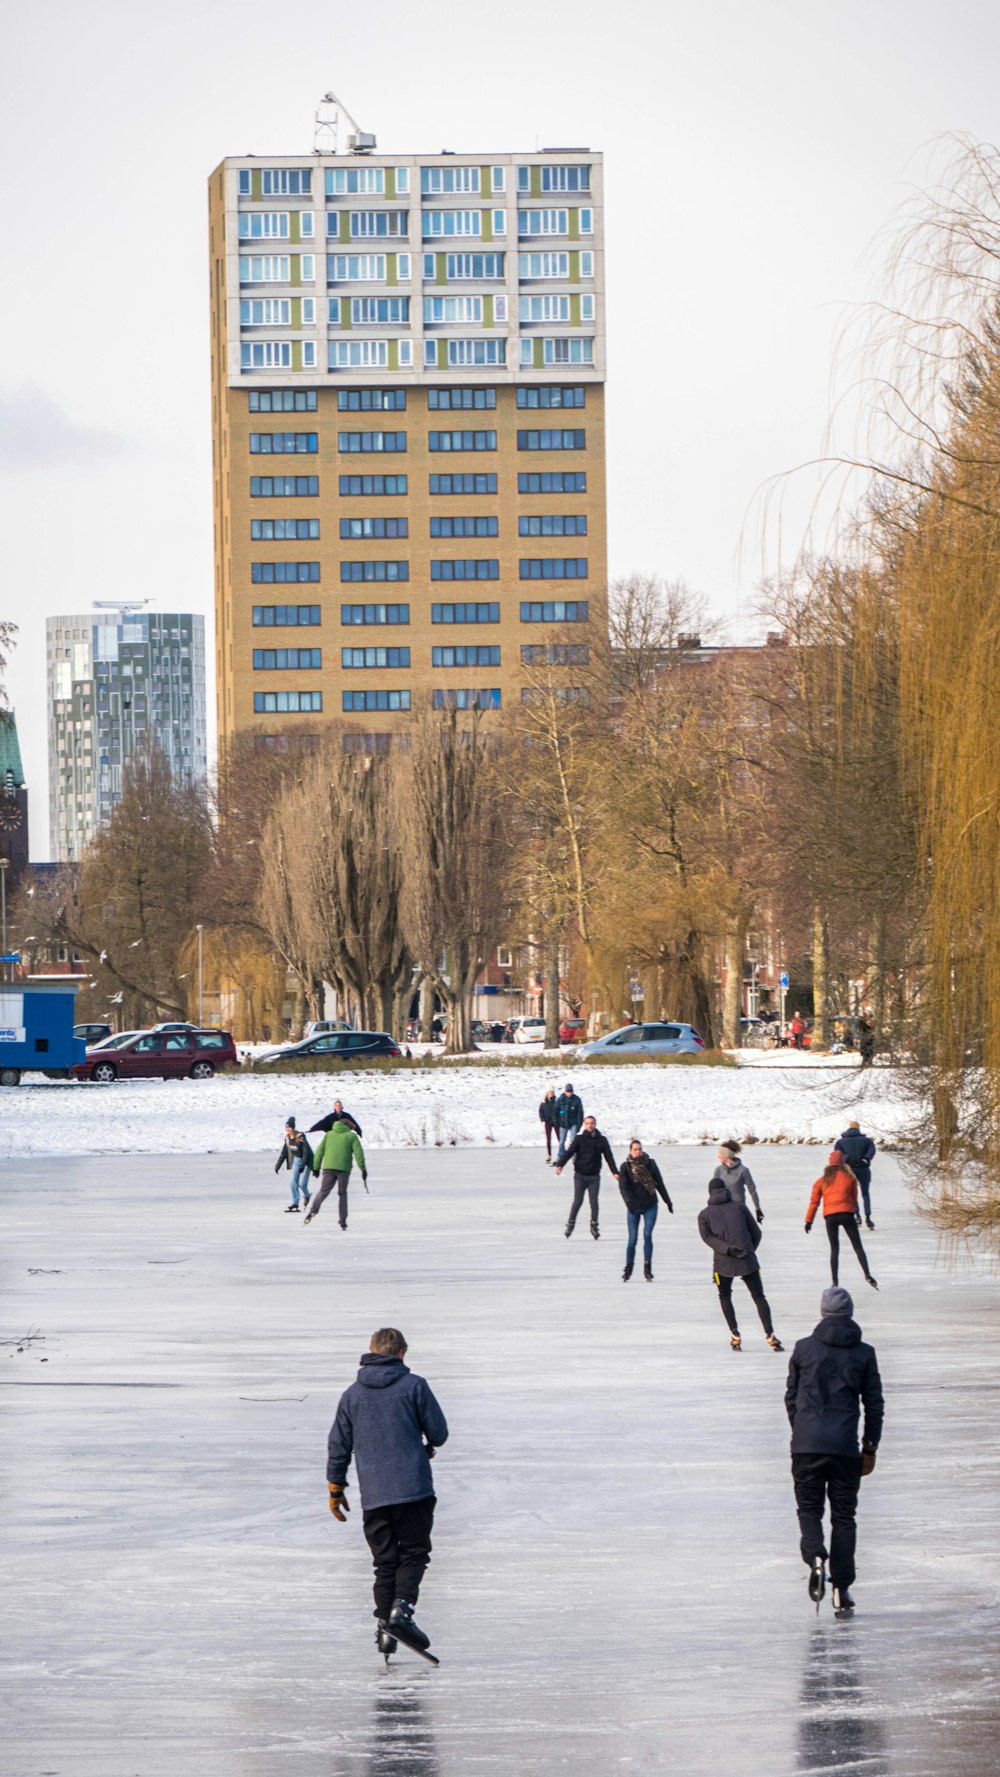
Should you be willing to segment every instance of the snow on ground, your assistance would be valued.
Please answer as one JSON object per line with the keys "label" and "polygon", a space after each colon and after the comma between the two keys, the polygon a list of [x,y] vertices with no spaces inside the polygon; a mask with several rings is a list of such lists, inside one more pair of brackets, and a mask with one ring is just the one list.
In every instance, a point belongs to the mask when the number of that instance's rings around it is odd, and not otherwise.
{"label": "snow on ground", "polygon": [[0,1157],[67,1154],[278,1151],[289,1113],[307,1128],[339,1097],[363,1126],[365,1142],[373,1148],[469,1146],[534,1147],[543,1141],[536,1108],[549,1083],[558,1091],[571,1079],[614,1145],[638,1133],[649,1146],[726,1139],[830,1143],[852,1115],[881,1143],[904,1141],[915,1115],[900,1074],[886,1066],[862,1073],[853,1057],[811,1062],[805,1057],[751,1052],[754,1062],[738,1068],[581,1063],[553,1055],[551,1070],[512,1064],[367,1071],[275,1076],[235,1072],[204,1081],[26,1084],[0,1094]]}

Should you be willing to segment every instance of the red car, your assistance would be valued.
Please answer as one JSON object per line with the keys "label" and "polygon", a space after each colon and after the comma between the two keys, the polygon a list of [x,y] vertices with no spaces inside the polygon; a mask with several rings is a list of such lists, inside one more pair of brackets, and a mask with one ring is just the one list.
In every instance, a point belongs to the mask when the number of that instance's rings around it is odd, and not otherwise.
{"label": "red car", "polygon": [[207,1078],[228,1065],[236,1065],[237,1057],[234,1039],[230,1033],[214,1030],[161,1031],[142,1032],[129,1038],[120,1045],[112,1048],[105,1045],[89,1051],[83,1063],[76,1064],[72,1071],[74,1077],[107,1083],[119,1079],[190,1077],[196,1079]]}
{"label": "red car", "polygon": [[586,1036],[586,1019],[566,1016],[561,1022],[558,1033],[560,1044],[567,1044],[581,1042]]}

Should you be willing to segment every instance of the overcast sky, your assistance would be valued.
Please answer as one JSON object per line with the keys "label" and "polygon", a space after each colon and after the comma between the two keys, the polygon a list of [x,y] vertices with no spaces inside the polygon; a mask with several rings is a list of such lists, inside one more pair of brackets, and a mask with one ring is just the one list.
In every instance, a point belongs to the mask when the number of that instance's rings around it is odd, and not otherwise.
{"label": "overcast sky", "polygon": [[[2,118],[5,237],[0,385],[0,486],[5,509],[0,612],[22,626],[10,680],[32,795],[32,855],[48,856],[43,618],[98,598],[152,597],[160,609],[212,610],[206,177],[226,153],[308,153],[317,100],[331,86],[385,151],[524,149],[582,143],[606,153],[610,573],[640,569],[683,578],[742,632],[758,579],[777,567],[778,523],[761,542],[760,488],[822,449],[831,406],[832,353],[846,313],[870,292],[881,249],[872,246],[927,169],[927,143],[952,129],[989,141],[995,132],[1000,12],[969,0],[941,9],[924,0],[845,0],[835,8],[794,0],[728,0],[722,4],[515,0],[490,12],[442,0],[430,10],[399,1],[287,11],[268,0],[177,0],[157,8],[130,0],[59,0],[7,11]],[[779,546],[793,555],[815,488],[808,476],[783,496]]]}

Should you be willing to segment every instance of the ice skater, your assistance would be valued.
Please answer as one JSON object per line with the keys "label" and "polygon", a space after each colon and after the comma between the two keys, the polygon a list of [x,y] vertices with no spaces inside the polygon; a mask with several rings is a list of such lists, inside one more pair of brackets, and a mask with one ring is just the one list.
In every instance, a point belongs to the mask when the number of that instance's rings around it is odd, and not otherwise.
{"label": "ice skater", "polygon": [[548,1088],[538,1106],[538,1115],[544,1129],[546,1146],[546,1164],[551,1166],[553,1137],[557,1136],[558,1124],[558,1102],[554,1089]]}
{"label": "ice skater", "polygon": [[607,1139],[597,1127],[596,1118],[590,1114],[585,1117],[583,1128],[558,1160],[556,1168],[557,1177],[571,1159],[574,1164],[574,1195],[565,1232],[566,1239],[571,1236],[585,1195],[589,1196],[591,1217],[590,1228],[593,1239],[599,1240],[599,1192],[602,1160],[606,1163],[615,1179],[619,1179],[619,1171]]}
{"label": "ice skater", "polygon": [[644,1278],[652,1282],[653,1230],[658,1216],[659,1200],[664,1202],[669,1213],[673,1215],[673,1206],[656,1161],[643,1150],[641,1141],[634,1137],[629,1144],[629,1153],[619,1172],[619,1188],[627,1210],[628,1238],[623,1280],[627,1282],[632,1276],[640,1222],[643,1228],[644,1252]]}
{"label": "ice skater", "polygon": [[567,1144],[573,1140],[579,1132],[584,1120],[582,1101],[574,1091],[572,1083],[567,1083],[562,1093],[557,1099],[557,1125],[560,1132],[557,1159],[557,1166],[563,1163]]}
{"label": "ice skater", "polygon": [[837,1148],[843,1155],[858,1182],[864,1208],[865,1226],[870,1231],[875,1231],[871,1213],[871,1163],[877,1152],[876,1144],[871,1137],[863,1133],[857,1120],[851,1120],[847,1128],[838,1139]]}
{"label": "ice skater", "polygon": [[730,1331],[732,1350],[742,1351],[742,1342],[732,1298],[733,1278],[741,1277],[755,1304],[769,1347],[776,1352],[783,1351],[783,1346],[775,1334],[769,1304],[764,1294],[761,1273],[755,1254],[762,1237],[760,1228],[745,1205],[734,1200],[725,1184],[713,1177],[709,1184],[708,1202],[698,1215],[698,1233],[716,1254],[713,1277],[718,1290],[721,1309]]}
{"label": "ice skater", "polygon": [[309,1181],[313,1163],[313,1152],[304,1133],[297,1130],[295,1117],[291,1116],[286,1120],[284,1140],[275,1165],[276,1175],[284,1164],[289,1167],[292,1203],[287,1206],[285,1213],[300,1213],[300,1192],[307,1210],[310,1202]]}
{"label": "ice skater", "polygon": [[758,1225],[763,1222],[764,1216],[755,1182],[748,1167],[741,1158],[741,1144],[734,1140],[727,1140],[718,1147],[718,1163],[713,1177],[726,1185],[733,1200],[745,1205],[748,1191],[753,1203]]}
{"label": "ice skater", "polygon": [[357,1134],[346,1122],[337,1120],[322,1137],[316,1148],[313,1160],[313,1174],[322,1173],[321,1185],[305,1219],[306,1225],[319,1214],[323,1203],[336,1184],[338,1192],[339,1226],[346,1231],[348,1212],[348,1185],[353,1163],[357,1162],[367,1191],[367,1170],[364,1152]]}
{"label": "ice skater", "polygon": [[814,1183],[805,1218],[805,1232],[810,1232],[821,1200],[830,1249],[831,1278],[834,1285],[839,1283],[839,1238],[841,1230],[845,1233],[857,1256],[866,1280],[872,1288],[878,1290],[878,1285],[871,1273],[858,1228],[857,1206],[858,1198],[858,1182],[838,1147],[830,1153],[829,1161],[822,1174]]}
{"label": "ice skater", "polygon": [[[809,1596],[818,1607],[825,1593],[827,1549],[822,1526],[827,1497],[832,1518],[828,1565],[835,1615],[848,1617],[856,1607],[849,1589],[855,1579],[856,1517],[860,1480],[874,1470],[883,1424],[883,1394],[874,1347],[862,1342],[860,1328],[853,1319],[853,1301],[847,1290],[834,1286],[822,1292],[821,1319],[810,1336],[796,1342],[790,1361],[784,1402],[792,1429],[791,1464],[800,1531],[801,1557],[809,1568]],[[861,1404],[864,1408],[864,1428],[860,1454],[857,1446]]]}
{"label": "ice skater", "polygon": [[310,1127],[309,1133],[327,1133],[336,1121],[342,1122],[356,1133],[360,1140],[363,1135],[363,1129],[353,1116],[345,1111],[339,1098],[334,1101],[332,1111],[323,1117]]}
{"label": "ice skater", "polygon": [[406,1340],[396,1328],[382,1328],[372,1336],[369,1352],[362,1356],[357,1381],[342,1394],[329,1435],[327,1471],[330,1511],[343,1523],[350,1508],[346,1496],[347,1474],[353,1455],[360,1488],[364,1532],[374,1562],[374,1598],[377,1647],[387,1661],[400,1642],[424,1654],[430,1645],[429,1636],[413,1621],[420,1585],[431,1557],[431,1536],[436,1500],[429,1461],[448,1438],[448,1426],[440,1406],[426,1381],[405,1366]]}

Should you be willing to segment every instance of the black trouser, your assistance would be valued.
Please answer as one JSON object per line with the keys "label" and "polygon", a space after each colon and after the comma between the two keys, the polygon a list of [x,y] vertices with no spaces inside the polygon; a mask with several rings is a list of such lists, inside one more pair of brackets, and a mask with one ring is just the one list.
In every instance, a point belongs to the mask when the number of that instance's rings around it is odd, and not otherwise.
{"label": "black trouser", "polygon": [[861,1475],[861,1456],[793,1453],[791,1463],[800,1532],[800,1545],[803,1561],[810,1565],[816,1555],[828,1556],[823,1533],[823,1515],[828,1494],[831,1513],[831,1532],[829,1558],[831,1584],[839,1588],[848,1588],[855,1580],[856,1513]]}
{"label": "black trouser", "polygon": [[[741,1277],[754,1302],[765,1333],[769,1338],[774,1331],[768,1302],[764,1294],[760,1269]],[[718,1288],[722,1312],[732,1333],[738,1334],[737,1318],[732,1301],[733,1278],[716,1273],[715,1278]]]}
{"label": "black trouser", "polygon": [[375,1567],[374,1591],[375,1615],[380,1621],[388,1618],[394,1600],[400,1597],[416,1604],[421,1582],[431,1557],[431,1536],[436,1498],[432,1495],[419,1500],[367,1510],[363,1514],[363,1527]]}
{"label": "black trouser", "polygon": [[575,1171],[574,1176],[574,1195],[567,1226],[571,1232],[574,1227],[579,1211],[582,1206],[585,1194],[589,1196],[590,1204],[591,1228],[598,1227],[598,1212],[600,1181],[600,1175],[585,1175]]}
{"label": "black trouser", "polygon": [[347,1224],[349,1170],[324,1170],[321,1175],[321,1183],[312,1203],[310,1213],[314,1216],[318,1214],[326,1198],[331,1192],[335,1183],[338,1191],[339,1224],[344,1228]]}
{"label": "black trouser", "polygon": [[855,1214],[850,1212],[839,1212],[828,1215],[824,1218],[831,1251],[830,1257],[832,1282],[835,1286],[838,1282],[839,1262],[839,1235],[842,1228],[853,1247],[866,1278],[871,1276],[866,1255],[861,1240]]}

